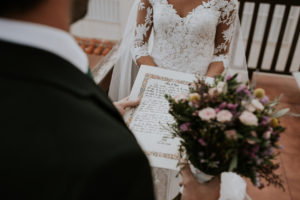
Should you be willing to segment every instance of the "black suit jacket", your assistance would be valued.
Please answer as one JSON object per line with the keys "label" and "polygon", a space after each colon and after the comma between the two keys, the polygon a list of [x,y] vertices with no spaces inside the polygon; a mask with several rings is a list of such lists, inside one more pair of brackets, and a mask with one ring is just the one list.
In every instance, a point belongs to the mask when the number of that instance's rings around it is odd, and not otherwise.
{"label": "black suit jacket", "polygon": [[0,170],[0,199],[62,200],[75,199],[150,200],[154,199],[150,168],[147,160],[137,143],[135,138],[125,125],[121,117],[105,94],[85,75],[64,59],[45,51],[25,46],[0,41]]}

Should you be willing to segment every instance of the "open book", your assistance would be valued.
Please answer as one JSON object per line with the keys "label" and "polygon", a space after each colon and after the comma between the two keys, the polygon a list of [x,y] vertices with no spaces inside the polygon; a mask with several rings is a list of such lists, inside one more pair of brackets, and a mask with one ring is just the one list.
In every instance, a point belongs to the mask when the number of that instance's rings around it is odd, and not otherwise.
{"label": "open book", "polygon": [[179,157],[178,151],[179,143],[179,138],[173,138],[168,125],[174,122],[173,117],[168,113],[169,109],[169,104],[165,97],[166,94],[174,96],[181,93],[188,93],[189,89],[189,84],[197,78],[194,75],[162,69],[157,67],[146,66],[142,66],[139,71],[130,96],[130,99],[136,99],[141,97],[141,104],[136,108],[127,112],[125,116],[125,121],[136,137],[139,143],[148,157],[152,166],[155,167],[178,170],[177,165]]}

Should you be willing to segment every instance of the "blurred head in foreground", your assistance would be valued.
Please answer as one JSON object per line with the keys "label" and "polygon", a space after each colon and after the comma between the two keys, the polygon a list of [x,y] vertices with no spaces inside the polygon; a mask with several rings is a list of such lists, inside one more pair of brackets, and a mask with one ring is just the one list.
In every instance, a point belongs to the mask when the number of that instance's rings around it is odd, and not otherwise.
{"label": "blurred head in foreground", "polygon": [[22,20],[35,21],[36,18],[42,16],[45,20],[49,21],[58,19],[62,13],[68,13],[68,18],[69,24],[73,23],[81,19],[85,16],[87,12],[88,4],[89,0],[10,0],[6,1],[2,1],[0,7],[0,17],[14,18]]}

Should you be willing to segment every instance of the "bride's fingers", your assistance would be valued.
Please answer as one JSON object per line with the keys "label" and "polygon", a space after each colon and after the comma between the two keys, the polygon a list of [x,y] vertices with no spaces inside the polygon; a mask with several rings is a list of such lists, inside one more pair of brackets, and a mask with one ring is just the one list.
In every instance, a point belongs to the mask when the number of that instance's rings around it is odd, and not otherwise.
{"label": "bride's fingers", "polygon": [[126,97],[120,100],[121,103],[125,103],[129,100],[129,96]]}
{"label": "bride's fingers", "polygon": [[126,97],[118,101],[118,103],[122,103],[120,104],[125,103],[129,100],[129,99],[129,96]]}
{"label": "bride's fingers", "polygon": [[212,187],[216,187],[220,186],[220,178],[218,177],[213,178],[208,184],[207,182],[207,185]]}
{"label": "bride's fingers", "polygon": [[185,183],[189,181],[194,180],[194,176],[193,175],[189,164],[184,164],[186,165],[182,168],[181,169],[181,174],[183,179],[183,183]]}
{"label": "bride's fingers", "polygon": [[138,100],[129,100],[123,103],[124,109],[128,107],[135,107],[140,104],[140,99],[136,99]]}

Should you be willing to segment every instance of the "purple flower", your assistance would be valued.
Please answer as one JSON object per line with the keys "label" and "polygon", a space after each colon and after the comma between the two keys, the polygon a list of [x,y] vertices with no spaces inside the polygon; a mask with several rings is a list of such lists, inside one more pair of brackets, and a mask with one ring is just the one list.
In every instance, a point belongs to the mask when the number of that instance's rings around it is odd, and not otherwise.
{"label": "purple flower", "polygon": [[201,137],[198,141],[200,145],[205,146],[207,146],[206,142],[205,142]]}
{"label": "purple flower", "polygon": [[271,156],[273,153],[273,148],[270,148],[264,152],[264,155],[267,156]]}
{"label": "purple flower", "polygon": [[226,77],[226,81],[229,81],[232,77],[233,76],[229,75]]}
{"label": "purple flower", "polygon": [[218,109],[217,107],[215,110],[216,113],[219,113],[220,111],[219,107]]}
{"label": "purple flower", "polygon": [[270,120],[270,118],[266,116],[263,116],[262,120],[260,124],[264,126],[265,125],[269,124]]}
{"label": "purple flower", "polygon": [[244,85],[240,85],[242,86],[239,86],[236,90],[237,93],[239,93],[245,90],[246,88],[246,86]]}
{"label": "purple flower", "polygon": [[251,92],[247,89],[246,88],[243,92],[248,96],[251,96]]}
{"label": "purple flower", "polygon": [[227,102],[224,102],[220,104],[219,108],[222,109],[226,108],[227,104]]}
{"label": "purple flower", "polygon": [[269,103],[269,99],[268,96],[264,96],[260,101],[261,101],[261,103],[265,105]]}
{"label": "purple flower", "polygon": [[185,123],[180,126],[180,130],[184,132],[188,131],[191,124],[192,123],[187,122],[189,123]]}
{"label": "purple flower", "polygon": [[241,93],[242,92],[248,96],[251,96],[251,92],[249,90],[245,85],[240,85],[242,86],[239,86],[236,90],[237,93]]}
{"label": "purple flower", "polygon": [[231,110],[235,110],[238,106],[238,104],[229,104],[228,103],[227,108]]}

